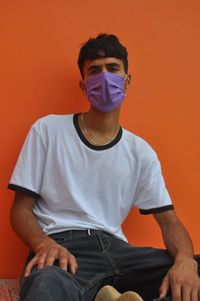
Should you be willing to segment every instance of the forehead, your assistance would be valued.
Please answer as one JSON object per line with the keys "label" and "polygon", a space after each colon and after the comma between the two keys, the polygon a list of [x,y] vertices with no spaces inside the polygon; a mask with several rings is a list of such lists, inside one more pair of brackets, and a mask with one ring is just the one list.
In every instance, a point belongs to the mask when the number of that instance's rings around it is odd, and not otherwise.
{"label": "forehead", "polygon": [[105,58],[99,58],[92,60],[87,60],[84,62],[84,66],[83,70],[84,72],[88,70],[90,67],[95,66],[105,66],[109,64],[118,64],[120,68],[124,69],[124,65],[122,61],[122,60],[115,58],[111,57],[107,57]]}

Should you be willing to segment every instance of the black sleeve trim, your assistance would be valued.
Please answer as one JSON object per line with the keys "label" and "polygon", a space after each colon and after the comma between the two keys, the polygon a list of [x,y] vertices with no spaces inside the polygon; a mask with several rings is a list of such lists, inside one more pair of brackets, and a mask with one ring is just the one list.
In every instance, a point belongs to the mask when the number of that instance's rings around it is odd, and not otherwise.
{"label": "black sleeve trim", "polygon": [[8,187],[8,189],[16,191],[20,191],[30,196],[35,198],[39,198],[40,196],[40,195],[30,190],[20,186],[12,184],[9,184]]}
{"label": "black sleeve trim", "polygon": [[159,213],[170,210],[174,210],[174,206],[172,205],[166,205],[168,206],[158,207],[160,208],[155,208],[144,210],[145,209],[140,209],[140,213],[144,215],[152,214],[155,213]]}

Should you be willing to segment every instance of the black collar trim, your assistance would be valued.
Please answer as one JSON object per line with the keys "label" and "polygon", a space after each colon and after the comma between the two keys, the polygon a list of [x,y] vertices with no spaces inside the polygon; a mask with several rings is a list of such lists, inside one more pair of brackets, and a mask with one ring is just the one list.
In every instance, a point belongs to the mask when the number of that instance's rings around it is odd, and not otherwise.
{"label": "black collar trim", "polygon": [[105,150],[112,147],[119,142],[122,136],[122,129],[120,125],[120,127],[117,135],[113,141],[105,145],[94,145],[92,144],[86,139],[81,130],[78,123],[78,116],[82,113],[77,113],[79,114],[74,114],[73,118],[73,122],[76,130],[80,138],[85,145],[94,150],[99,150],[97,151],[104,150]]}

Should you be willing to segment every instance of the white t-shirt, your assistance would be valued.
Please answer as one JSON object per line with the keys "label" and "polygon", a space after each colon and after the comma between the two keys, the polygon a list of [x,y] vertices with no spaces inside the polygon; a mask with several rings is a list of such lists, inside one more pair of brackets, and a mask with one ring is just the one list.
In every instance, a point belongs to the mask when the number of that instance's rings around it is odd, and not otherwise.
{"label": "white t-shirt", "polygon": [[31,128],[23,146],[10,181],[8,188],[22,191],[36,198],[33,211],[41,227],[46,234],[50,234],[75,229],[97,229],[106,231],[126,241],[126,239],[121,229],[121,225],[133,206],[139,208],[141,213],[145,214],[165,211],[173,208],[170,198],[165,186],[161,171],[161,167],[156,154],[144,140],[124,129],[120,128],[115,140],[105,146],[95,146],[89,143],[83,135],[78,124],[78,114],[73,115],[49,115],[38,120]]}

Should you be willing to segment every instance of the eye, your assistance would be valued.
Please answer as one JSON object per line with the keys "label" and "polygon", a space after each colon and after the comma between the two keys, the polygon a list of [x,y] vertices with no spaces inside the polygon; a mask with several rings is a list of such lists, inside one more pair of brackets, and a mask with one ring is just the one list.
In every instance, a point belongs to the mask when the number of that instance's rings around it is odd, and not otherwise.
{"label": "eye", "polygon": [[98,72],[98,70],[97,69],[93,69],[93,70],[89,72],[89,75],[97,74]]}
{"label": "eye", "polygon": [[94,70],[90,73],[93,74],[97,73],[97,70]]}
{"label": "eye", "polygon": [[119,70],[115,67],[110,67],[109,70],[111,72],[117,72]]}

